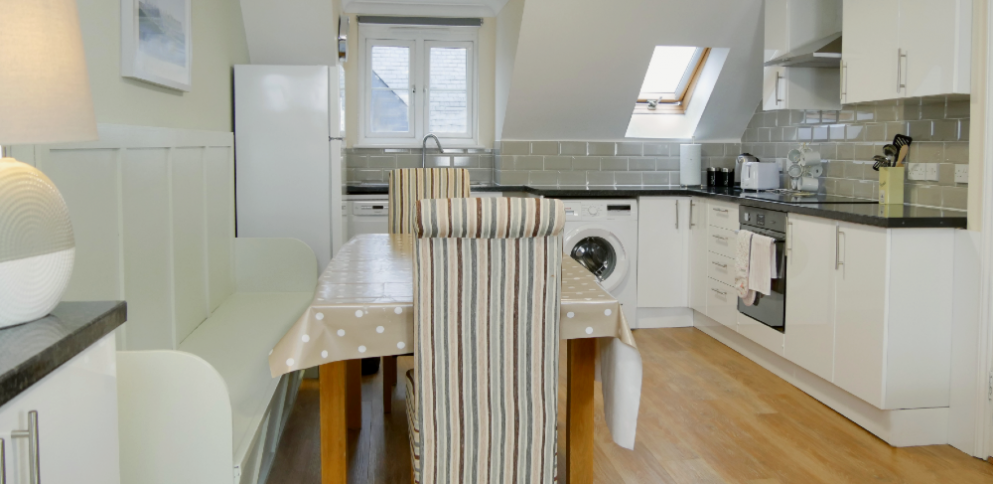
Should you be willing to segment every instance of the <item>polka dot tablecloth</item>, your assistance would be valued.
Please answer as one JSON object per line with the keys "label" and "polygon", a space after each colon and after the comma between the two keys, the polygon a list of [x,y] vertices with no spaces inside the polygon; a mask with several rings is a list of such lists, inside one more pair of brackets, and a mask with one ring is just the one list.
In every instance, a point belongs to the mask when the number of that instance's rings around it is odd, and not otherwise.
{"label": "polka dot tablecloth", "polygon": [[[319,279],[314,299],[308,309],[273,349],[269,357],[270,370],[273,376],[337,361],[371,357],[409,354],[412,350],[413,335],[412,236],[404,234],[368,234],[355,237],[335,256]],[[617,301],[599,286],[596,277],[566,255],[563,259],[560,335],[562,339],[594,338],[609,337],[635,349],[634,338]]]}

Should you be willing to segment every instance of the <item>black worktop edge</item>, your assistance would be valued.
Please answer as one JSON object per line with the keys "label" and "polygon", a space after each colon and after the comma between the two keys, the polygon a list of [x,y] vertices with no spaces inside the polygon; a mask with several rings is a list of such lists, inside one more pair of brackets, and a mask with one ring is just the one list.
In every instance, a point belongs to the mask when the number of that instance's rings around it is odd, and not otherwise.
{"label": "black worktop edge", "polygon": [[127,318],[127,303],[120,300],[111,308],[96,316],[93,320],[51,344],[4,373],[0,375],[0,407],[10,401],[98,341],[124,323]]}
{"label": "black worktop edge", "polygon": [[[580,187],[548,187],[525,185],[487,185],[471,187],[476,192],[522,192],[546,197],[563,198],[632,198],[642,196],[697,196],[735,203],[746,206],[813,216],[827,219],[885,228],[952,228],[965,229],[967,225],[967,217],[964,211],[961,217],[954,216],[944,217],[885,217],[864,215],[823,209],[807,204],[793,204],[741,198],[739,195],[701,188],[675,187],[670,188],[606,187],[601,189]],[[347,186],[348,194],[385,194],[387,189],[378,187]],[[859,202],[853,199],[853,203]]]}

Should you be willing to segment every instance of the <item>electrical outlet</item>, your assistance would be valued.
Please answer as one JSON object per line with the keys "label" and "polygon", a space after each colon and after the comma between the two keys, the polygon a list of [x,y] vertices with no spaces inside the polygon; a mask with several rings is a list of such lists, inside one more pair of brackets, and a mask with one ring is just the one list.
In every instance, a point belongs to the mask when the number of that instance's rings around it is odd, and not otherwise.
{"label": "electrical outlet", "polygon": [[936,163],[926,163],[926,175],[925,180],[930,181],[939,181],[938,164]]}
{"label": "electrical outlet", "polygon": [[921,181],[926,179],[926,168],[924,163],[908,163],[906,172],[908,180]]}
{"label": "electrical outlet", "polygon": [[955,165],[955,183],[961,183],[963,184],[968,183],[968,165],[961,164],[959,165]]}

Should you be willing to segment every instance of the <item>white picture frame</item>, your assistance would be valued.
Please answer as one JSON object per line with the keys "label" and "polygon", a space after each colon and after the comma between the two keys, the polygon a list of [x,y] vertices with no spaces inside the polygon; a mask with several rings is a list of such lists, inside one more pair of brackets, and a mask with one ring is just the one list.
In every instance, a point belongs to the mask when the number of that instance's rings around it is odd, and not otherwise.
{"label": "white picture frame", "polygon": [[121,73],[123,77],[133,78],[161,86],[182,91],[190,91],[192,86],[192,43],[191,0],[121,0]]}

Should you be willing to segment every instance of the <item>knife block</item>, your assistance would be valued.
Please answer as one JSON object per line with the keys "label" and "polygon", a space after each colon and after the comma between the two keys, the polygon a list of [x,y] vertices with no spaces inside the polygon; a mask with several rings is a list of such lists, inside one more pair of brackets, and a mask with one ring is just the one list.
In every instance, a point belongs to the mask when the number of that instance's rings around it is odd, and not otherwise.
{"label": "knife block", "polygon": [[879,170],[879,204],[904,204],[904,193],[905,167],[881,167]]}

